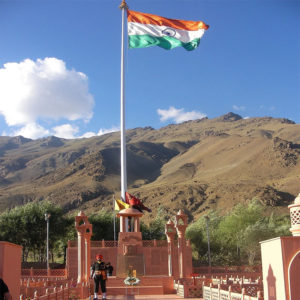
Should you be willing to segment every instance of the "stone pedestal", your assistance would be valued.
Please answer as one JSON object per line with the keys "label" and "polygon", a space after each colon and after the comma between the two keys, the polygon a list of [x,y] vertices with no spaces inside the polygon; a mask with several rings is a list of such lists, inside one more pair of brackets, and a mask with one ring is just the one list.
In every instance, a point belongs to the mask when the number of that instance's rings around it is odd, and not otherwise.
{"label": "stone pedestal", "polygon": [[143,214],[139,211],[133,208],[129,208],[120,211],[117,215],[120,219],[120,230],[119,234],[118,243],[117,266],[116,275],[120,277],[127,277],[129,270],[136,270],[136,275],[141,276],[145,275],[145,266],[143,250],[142,235],[140,231],[140,224],[139,219]]}
{"label": "stone pedestal", "polygon": [[18,245],[7,242],[0,241],[0,277],[4,280],[8,287],[12,296],[12,300],[18,300],[20,297],[20,289],[21,269],[21,265],[22,247]]}

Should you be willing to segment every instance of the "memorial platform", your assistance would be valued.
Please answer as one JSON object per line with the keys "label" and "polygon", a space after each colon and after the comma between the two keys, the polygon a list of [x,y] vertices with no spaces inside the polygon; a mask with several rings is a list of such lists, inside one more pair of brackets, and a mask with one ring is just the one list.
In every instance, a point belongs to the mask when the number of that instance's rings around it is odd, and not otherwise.
{"label": "memorial platform", "polygon": [[124,278],[121,278],[113,276],[108,278],[107,285],[107,295],[122,295],[126,296],[135,295],[162,295],[169,294],[173,295],[176,294],[176,290],[174,288],[173,281],[173,277],[167,276],[145,276],[139,277],[140,281],[138,285],[134,286],[129,286],[124,284]]}
{"label": "memorial platform", "polygon": [[[176,295],[136,295],[120,296],[108,295],[107,298],[107,300],[159,300],[163,299],[168,300],[175,300],[184,299],[180,296]],[[203,300],[203,298],[193,298],[193,300]],[[90,298],[86,299],[87,300]]]}

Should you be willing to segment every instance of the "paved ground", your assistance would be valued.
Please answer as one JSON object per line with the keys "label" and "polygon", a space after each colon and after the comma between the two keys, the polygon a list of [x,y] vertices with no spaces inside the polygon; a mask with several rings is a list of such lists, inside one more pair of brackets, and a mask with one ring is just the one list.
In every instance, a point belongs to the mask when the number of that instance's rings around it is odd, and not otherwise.
{"label": "paved ground", "polygon": [[[177,295],[138,295],[120,296],[115,296],[111,295],[110,297],[108,294],[107,299],[108,300],[154,300],[158,299],[175,300],[184,299],[184,298]],[[193,298],[193,300],[203,300],[203,298]],[[93,300],[92,298],[91,300]]]}

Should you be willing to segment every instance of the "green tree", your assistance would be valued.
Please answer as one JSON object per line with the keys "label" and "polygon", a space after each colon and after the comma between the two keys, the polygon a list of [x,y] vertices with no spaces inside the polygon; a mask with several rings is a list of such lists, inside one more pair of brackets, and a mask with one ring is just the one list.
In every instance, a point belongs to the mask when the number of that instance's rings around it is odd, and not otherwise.
{"label": "green tree", "polygon": [[5,241],[11,242],[23,246],[23,259],[24,261],[24,257],[28,255],[29,250],[29,246],[25,238],[27,234],[25,231],[22,221],[21,209],[13,209],[9,211],[6,211],[0,215],[0,225],[1,239]]}
{"label": "green tree", "polygon": [[41,261],[45,261],[46,235],[46,228],[45,213],[49,213],[51,215],[50,219],[49,234],[49,249],[53,252],[55,244],[64,236],[66,223],[61,208],[49,202],[43,202],[32,202],[23,206],[19,206],[7,211],[0,215],[0,230],[2,234],[2,239],[23,246],[23,261],[27,261],[29,253],[33,254],[34,259]]}
{"label": "green tree", "polygon": [[[220,216],[216,211],[209,214],[209,222],[210,244],[212,263],[216,265],[249,264],[253,264],[260,261],[260,246],[259,242],[273,237],[290,235],[289,229],[290,227],[290,220],[289,216],[272,214],[269,216],[266,215],[264,206],[255,198],[248,204],[239,204],[224,216]],[[206,223],[203,215],[195,222],[189,225],[187,229],[186,236],[191,240],[193,252],[193,259],[202,264],[208,264]]]}
{"label": "green tree", "polygon": [[162,240],[166,239],[165,230],[165,225],[169,217],[168,213],[164,206],[159,206],[154,220],[151,220],[147,226],[145,223],[141,222],[140,228],[142,233],[142,236],[144,240],[154,240],[152,239]]}
{"label": "green tree", "polygon": [[243,239],[243,234],[247,227],[254,224],[264,217],[263,211],[264,213],[263,206],[255,199],[250,202],[249,205],[238,204],[230,213],[226,215],[220,223],[218,227],[218,231],[216,235],[219,242],[222,246],[222,250],[226,251],[225,253],[229,251],[234,253],[234,248],[236,253],[233,257],[237,263],[241,263],[241,248],[243,243],[245,243],[245,239]]}
{"label": "green tree", "polygon": [[206,216],[209,218],[207,223],[205,216],[201,216],[197,221],[189,225],[186,231],[186,237],[191,240],[192,248],[193,259],[199,263],[197,264],[208,264],[208,247],[207,228],[209,233],[210,243],[211,256],[212,262],[216,264],[218,258],[217,253],[219,253],[220,246],[219,241],[217,238],[217,229],[222,219],[216,212],[211,212]]}
{"label": "green tree", "polygon": [[[89,222],[92,224],[93,228],[92,240],[94,240],[98,241],[103,239],[108,240],[113,240],[114,238],[114,217],[113,213],[111,213],[105,210],[101,210],[100,213],[91,215],[89,218]],[[117,237],[119,226],[119,221],[117,217],[116,219],[116,235]]]}
{"label": "green tree", "polygon": [[243,254],[247,255],[248,263],[249,265],[253,265],[255,260],[260,253],[260,246],[259,242],[267,239],[273,236],[274,236],[274,230],[268,226],[268,222],[266,220],[262,219],[253,224],[247,226],[243,232],[242,231],[240,247],[242,251]]}
{"label": "green tree", "polygon": [[70,240],[76,240],[77,238],[77,234],[75,226],[75,217],[73,216],[64,216],[63,220],[64,222],[64,231],[60,238],[55,242],[53,250],[56,256],[56,257],[60,259],[62,263],[66,263],[66,251],[69,239]]}

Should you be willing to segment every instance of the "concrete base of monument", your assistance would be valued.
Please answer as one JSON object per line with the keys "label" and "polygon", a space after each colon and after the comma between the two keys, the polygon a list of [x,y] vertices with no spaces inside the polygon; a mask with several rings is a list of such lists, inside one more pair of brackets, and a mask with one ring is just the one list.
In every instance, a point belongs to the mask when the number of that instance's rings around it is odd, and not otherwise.
{"label": "concrete base of monument", "polygon": [[110,295],[159,295],[172,294],[176,294],[174,287],[173,281],[174,281],[173,277],[165,276],[145,276],[139,277],[140,281],[138,285],[134,286],[129,286],[124,284],[124,278],[121,278],[113,276],[108,278],[107,285],[107,294]]}

